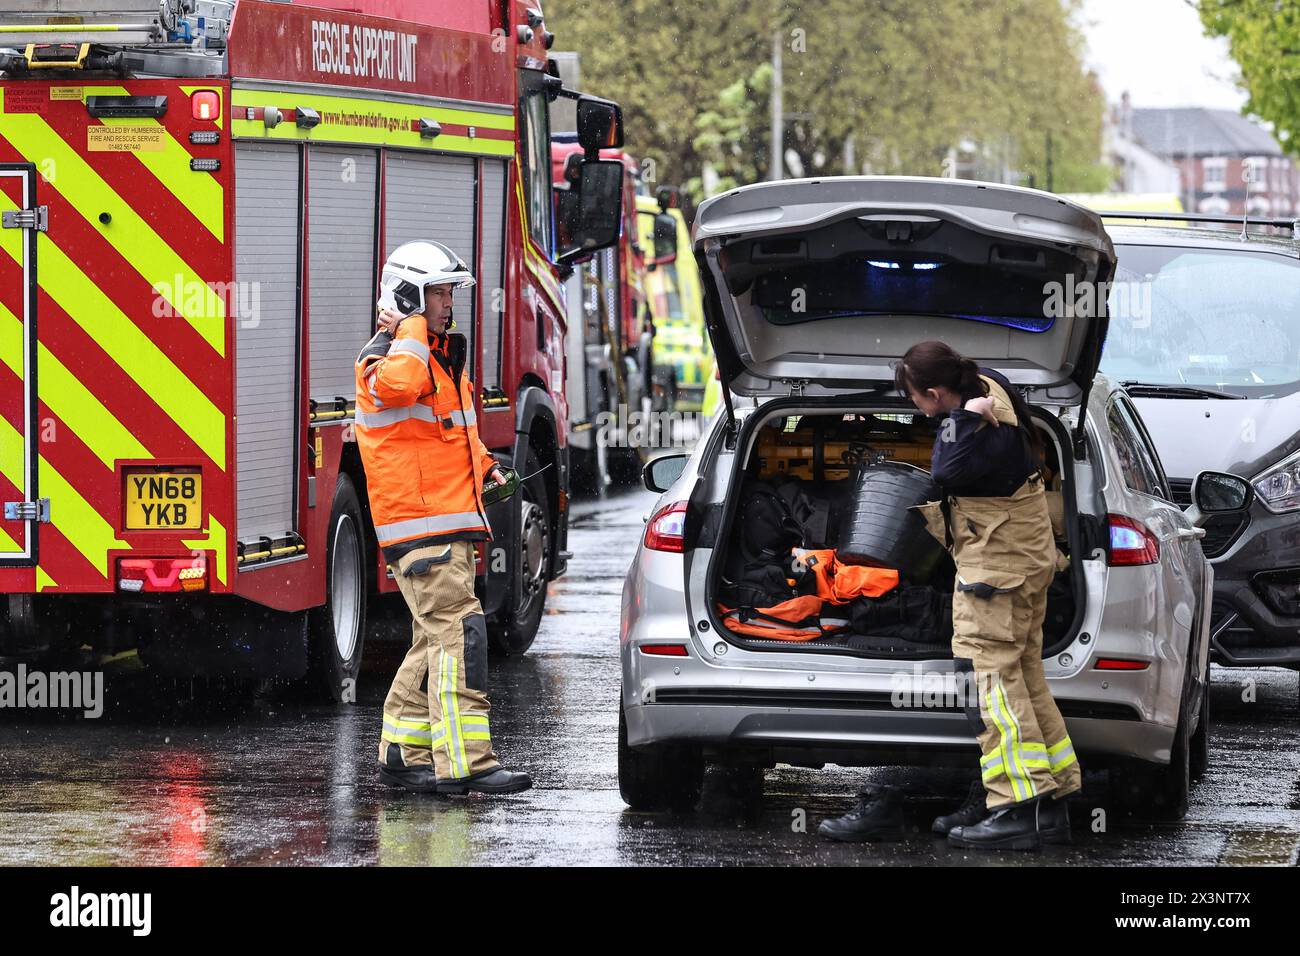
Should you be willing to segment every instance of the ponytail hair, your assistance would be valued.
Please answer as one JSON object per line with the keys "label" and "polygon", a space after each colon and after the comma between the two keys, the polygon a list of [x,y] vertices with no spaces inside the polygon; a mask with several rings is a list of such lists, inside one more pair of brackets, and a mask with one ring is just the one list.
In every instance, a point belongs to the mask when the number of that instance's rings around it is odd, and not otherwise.
{"label": "ponytail hair", "polygon": [[[980,375],[979,366],[972,360],[962,356],[945,343],[937,340],[928,340],[913,345],[905,354],[895,370],[895,385],[901,393],[922,392],[932,388],[945,388],[959,395],[964,402],[988,394],[988,390]],[[1035,459],[1042,453],[1043,443],[1037,427],[1033,425],[1030,408],[1016,389],[1008,388],[1006,392],[1023,434]]]}

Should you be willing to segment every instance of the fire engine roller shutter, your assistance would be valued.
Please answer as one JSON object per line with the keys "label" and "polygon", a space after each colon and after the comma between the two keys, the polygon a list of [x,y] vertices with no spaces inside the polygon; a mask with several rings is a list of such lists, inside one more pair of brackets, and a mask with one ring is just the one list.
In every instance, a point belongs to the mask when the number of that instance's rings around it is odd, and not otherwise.
{"label": "fire engine roller shutter", "polygon": [[238,317],[235,323],[237,378],[236,388],[237,538],[278,535],[294,530],[294,471],[296,459],[297,330],[298,326],[297,279],[299,268],[299,154],[296,145],[237,142],[235,149],[236,171],[236,281],[256,291],[257,313]]}
{"label": "fire engine roller shutter", "polygon": [[[476,162],[473,158],[394,151],[388,152],[385,169],[385,257],[403,243],[420,239],[431,239],[449,246],[474,269],[475,230]],[[465,335],[468,342],[467,374],[473,377],[477,369],[474,335],[474,289],[457,289],[453,296],[453,315],[456,321],[456,331]]]}
{"label": "fire engine roller shutter", "polygon": [[375,262],[376,188],[377,157],[373,149],[322,147],[312,145],[308,153],[308,263],[310,318],[310,398],[331,403],[335,398],[354,399],[354,364],[357,353],[373,333],[377,269]]}
{"label": "fire engine roller shutter", "polygon": [[501,385],[501,332],[504,315],[504,278],[503,273],[505,230],[505,176],[506,164],[502,161],[484,159],[483,164],[482,262],[477,274],[481,289],[479,302],[483,317],[483,368],[478,384],[484,388]]}

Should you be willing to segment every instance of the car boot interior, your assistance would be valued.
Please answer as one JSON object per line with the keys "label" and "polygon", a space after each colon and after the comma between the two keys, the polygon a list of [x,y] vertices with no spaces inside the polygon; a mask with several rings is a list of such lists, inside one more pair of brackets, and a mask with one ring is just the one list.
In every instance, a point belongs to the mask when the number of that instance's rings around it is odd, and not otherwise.
{"label": "car boot interior", "polygon": [[[928,473],[936,423],[918,413],[894,411],[853,413],[782,413],[766,419],[753,431],[721,553],[713,564],[715,604],[733,641],[745,646],[846,652],[868,657],[939,659],[951,657],[951,603],[956,569],[943,544],[928,532],[922,513],[909,507],[942,497]],[[1066,639],[1075,625],[1076,611],[1070,573],[1063,569],[1050,586],[1044,630],[1045,654]],[[1069,564],[1059,459],[1054,441],[1048,439],[1042,465],[1062,567]],[[826,593],[826,581],[810,571],[807,563],[819,560],[839,569],[834,579],[855,583],[822,604],[814,623],[805,612],[818,603],[807,596]],[[779,626],[797,616],[799,627]]]}

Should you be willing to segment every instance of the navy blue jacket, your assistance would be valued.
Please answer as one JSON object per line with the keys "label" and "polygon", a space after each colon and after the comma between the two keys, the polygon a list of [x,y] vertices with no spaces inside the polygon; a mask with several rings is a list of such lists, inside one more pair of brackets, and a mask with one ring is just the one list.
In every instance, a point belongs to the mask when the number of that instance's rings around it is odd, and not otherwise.
{"label": "navy blue jacket", "polygon": [[[960,407],[940,417],[932,457],[931,475],[947,496],[1000,497],[1012,495],[1037,468],[1023,427],[987,424],[981,429],[982,416]],[[980,368],[982,374],[996,381],[1010,394],[1013,386],[998,372]],[[963,402],[979,395],[963,396]]]}

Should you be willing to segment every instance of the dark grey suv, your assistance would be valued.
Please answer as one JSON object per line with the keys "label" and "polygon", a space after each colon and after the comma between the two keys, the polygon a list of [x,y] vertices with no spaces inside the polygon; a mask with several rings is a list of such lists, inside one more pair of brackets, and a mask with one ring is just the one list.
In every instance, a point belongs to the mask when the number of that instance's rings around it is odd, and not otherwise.
{"label": "dark grey suv", "polygon": [[1110,297],[1110,326],[1100,369],[1125,385],[1157,446],[1177,504],[1188,505],[1192,478],[1203,470],[1227,471],[1251,479],[1258,494],[1249,512],[1210,518],[1202,545],[1216,572],[1211,622],[1212,661],[1235,666],[1284,666],[1300,670],[1300,245],[1286,228],[1282,238],[1262,235],[1259,226],[1214,229],[1190,225],[1110,222],[1119,264]]}

